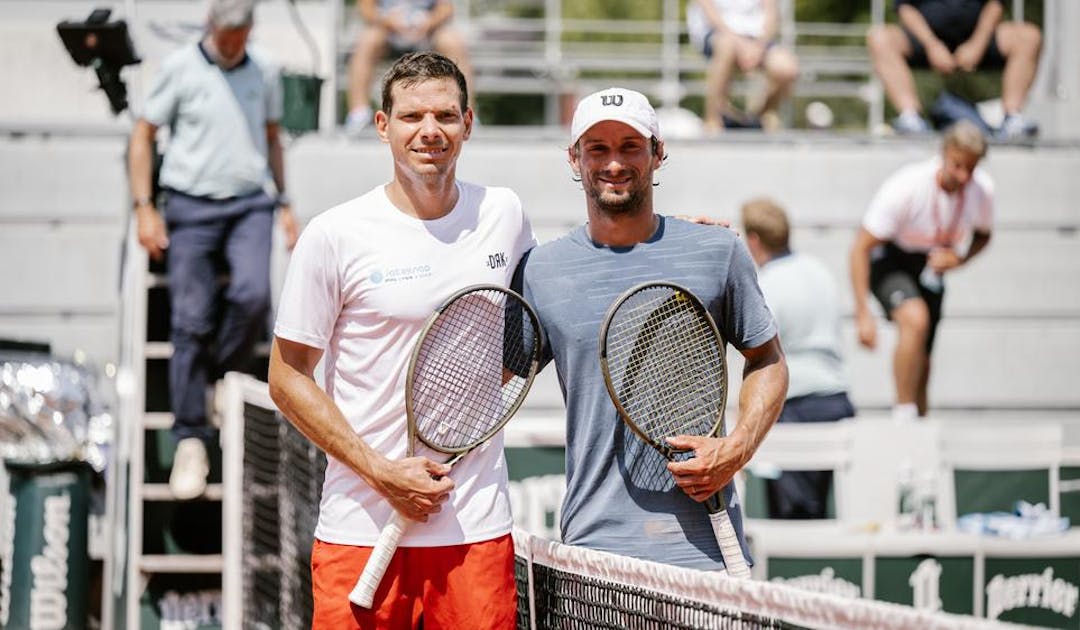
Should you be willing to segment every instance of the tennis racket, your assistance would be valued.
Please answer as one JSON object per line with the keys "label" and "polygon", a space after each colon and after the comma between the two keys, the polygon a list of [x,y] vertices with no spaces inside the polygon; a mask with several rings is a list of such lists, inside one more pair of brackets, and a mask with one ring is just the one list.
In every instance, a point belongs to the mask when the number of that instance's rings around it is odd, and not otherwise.
{"label": "tennis racket", "polygon": [[[600,331],[600,362],[606,388],[621,417],[633,432],[672,462],[678,453],[664,439],[676,435],[723,436],[727,385],[727,371],[723,340],[711,316],[698,298],[685,288],[667,282],[650,282],[633,287],[617,298],[606,315]],[[750,573],[735,531],[725,508],[722,489],[705,502],[728,574],[738,578],[749,577]]]}
{"label": "tennis racket", "polygon": [[[520,407],[538,370],[541,341],[538,319],[532,308],[516,292],[494,285],[477,285],[460,290],[440,305],[427,321],[412,352],[406,379],[407,451],[412,456],[416,439],[434,450],[450,456],[446,463],[451,465],[495,435]],[[349,595],[349,600],[359,606],[370,608],[379,585],[409,521],[397,511],[383,529],[363,572]]]}

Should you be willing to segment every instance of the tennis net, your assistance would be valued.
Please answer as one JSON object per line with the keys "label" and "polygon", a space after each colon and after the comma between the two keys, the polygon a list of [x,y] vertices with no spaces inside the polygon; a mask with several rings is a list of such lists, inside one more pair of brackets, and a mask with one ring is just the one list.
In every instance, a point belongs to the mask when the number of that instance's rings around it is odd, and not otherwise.
{"label": "tennis net", "polygon": [[[514,530],[518,607],[517,630],[634,629],[855,629],[986,630],[1015,627],[983,619],[925,611],[889,603],[811,592],[780,584],[731,579],[719,574],[674,567],[557,543],[519,529]],[[226,380],[226,506],[226,539],[235,542],[225,546],[226,563],[224,576],[225,628],[310,628],[311,619],[310,551],[318,509],[326,457],[275,410],[266,391],[266,385],[246,376],[230,375]]]}
{"label": "tennis net", "polygon": [[323,453],[281,416],[269,398],[266,384],[248,376],[230,373],[226,378],[224,438],[225,513],[225,565],[223,573],[224,628],[282,629],[286,630],[311,628],[312,594],[310,575],[310,553],[318,511],[326,459]]}
{"label": "tennis net", "polygon": [[630,629],[635,630],[700,629],[797,629],[810,628],[845,629],[992,630],[1017,626],[967,616],[930,612],[896,604],[812,592],[781,584],[729,578],[722,574],[681,568],[565,545],[537,537],[517,528],[514,533],[518,590],[518,630]]}

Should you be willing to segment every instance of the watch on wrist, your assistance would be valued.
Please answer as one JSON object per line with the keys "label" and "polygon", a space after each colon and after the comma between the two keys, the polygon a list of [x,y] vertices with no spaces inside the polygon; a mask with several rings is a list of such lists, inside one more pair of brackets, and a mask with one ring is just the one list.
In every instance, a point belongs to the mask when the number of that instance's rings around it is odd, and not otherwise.
{"label": "watch on wrist", "polygon": [[277,195],[275,202],[278,207],[287,206],[291,206],[291,199],[286,193],[282,192]]}
{"label": "watch on wrist", "polygon": [[133,200],[133,208],[136,209],[146,206],[152,206],[152,201],[150,197],[138,197]]}

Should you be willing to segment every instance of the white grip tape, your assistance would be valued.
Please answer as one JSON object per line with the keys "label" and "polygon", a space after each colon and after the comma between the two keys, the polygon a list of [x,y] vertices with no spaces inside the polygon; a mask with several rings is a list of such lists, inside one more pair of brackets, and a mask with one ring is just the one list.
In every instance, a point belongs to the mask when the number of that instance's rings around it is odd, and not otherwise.
{"label": "white grip tape", "polygon": [[722,509],[710,516],[710,521],[724,561],[727,574],[732,577],[741,579],[750,577],[750,570],[743,555],[737,535],[726,510]]}
{"label": "white grip tape", "polygon": [[382,530],[370,557],[361,575],[348,597],[352,603],[364,608],[371,608],[376,591],[397,548],[401,538],[407,526],[407,520],[399,513],[395,511],[391,519]]}

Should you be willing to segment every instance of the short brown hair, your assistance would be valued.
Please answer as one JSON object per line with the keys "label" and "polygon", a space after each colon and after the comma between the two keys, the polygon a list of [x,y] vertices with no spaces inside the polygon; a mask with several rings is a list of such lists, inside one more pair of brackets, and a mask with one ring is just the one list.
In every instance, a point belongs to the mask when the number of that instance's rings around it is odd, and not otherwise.
{"label": "short brown hair", "polygon": [[747,234],[756,234],[764,247],[773,252],[789,249],[789,237],[790,227],[786,213],[782,207],[770,198],[762,197],[750,200],[743,204],[741,211],[743,227]]}
{"label": "short brown hair", "polygon": [[947,129],[943,138],[943,148],[956,148],[981,158],[985,157],[987,150],[987,142],[982,130],[972,122],[965,120],[960,120]]}
{"label": "short brown hair", "polygon": [[382,111],[389,114],[393,107],[392,87],[399,83],[404,87],[410,87],[427,80],[449,78],[456,82],[460,91],[460,106],[463,114],[468,107],[468,95],[466,82],[463,73],[453,61],[439,53],[428,51],[407,53],[398,59],[382,78]]}

